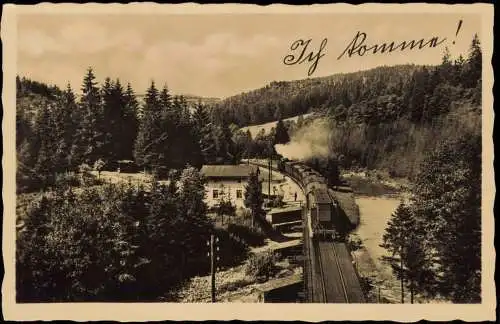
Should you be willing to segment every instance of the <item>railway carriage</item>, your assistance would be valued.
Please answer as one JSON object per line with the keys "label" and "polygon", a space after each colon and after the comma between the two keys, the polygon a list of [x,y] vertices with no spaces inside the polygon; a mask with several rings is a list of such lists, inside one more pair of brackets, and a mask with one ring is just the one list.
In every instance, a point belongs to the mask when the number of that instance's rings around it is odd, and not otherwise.
{"label": "railway carriage", "polygon": [[306,194],[306,205],[308,212],[309,227],[311,237],[315,237],[321,240],[330,239],[334,237],[336,233],[333,226],[333,218],[336,214],[337,206],[334,199],[330,195],[328,191],[328,186],[326,181],[320,173],[308,166],[296,161],[291,161],[284,159],[278,162],[278,168],[290,175],[298,181]]}
{"label": "railway carriage", "polygon": [[[329,189],[326,181],[318,172],[299,162],[283,160],[278,163],[279,170],[286,173],[295,179],[302,188],[306,196],[306,208],[307,212],[305,216],[306,228],[304,245],[307,256],[304,265],[306,294],[310,300],[324,302],[337,302],[364,303],[364,295],[357,275],[352,263],[352,259],[345,243],[339,242],[329,243],[324,241],[335,240],[337,233],[334,226],[334,221],[337,216],[338,206],[333,194]],[[326,286],[329,283],[342,281],[343,292],[342,296],[331,286]],[[322,280],[316,280],[317,271],[320,271]],[[322,269],[329,269],[333,265],[332,270],[324,273]],[[325,277],[330,278],[325,281]]]}

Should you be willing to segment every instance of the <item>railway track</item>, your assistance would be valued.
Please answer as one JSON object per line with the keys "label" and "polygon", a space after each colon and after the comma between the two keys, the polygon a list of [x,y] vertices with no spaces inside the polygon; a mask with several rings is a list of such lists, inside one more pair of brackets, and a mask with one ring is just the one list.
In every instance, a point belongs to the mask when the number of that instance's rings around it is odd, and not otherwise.
{"label": "railway track", "polygon": [[[314,239],[308,235],[312,232],[310,228],[310,215],[308,210],[304,207],[303,211],[304,233],[303,237],[304,255],[304,292],[308,302],[321,303],[364,303],[365,301],[363,292],[360,285],[359,279],[353,266],[351,256],[345,244],[340,242],[323,241]],[[304,191],[302,183],[289,174],[284,173],[294,181]],[[248,161],[252,164],[262,167],[269,167],[258,161]],[[283,172],[272,166],[274,172],[282,173]]]}
{"label": "railway track", "polygon": [[335,249],[335,245],[331,242],[318,242],[317,247],[318,245],[317,255],[320,266],[322,270],[322,278],[325,292],[325,303],[350,303],[348,289],[344,277],[342,268],[338,259],[338,256]]}
{"label": "railway track", "polygon": [[339,272],[340,279],[342,286],[342,291],[344,295],[345,299],[346,302],[349,303],[349,297],[347,292],[346,283],[344,277],[343,271],[340,265],[339,259],[338,255],[336,251],[335,244],[332,244],[331,246],[334,254],[337,268]]}
{"label": "railway track", "polygon": [[[327,287],[326,284],[325,275],[323,266],[320,266],[320,270],[321,274],[320,279],[321,277],[321,292],[322,300],[326,303],[328,299],[326,288]],[[318,259],[320,264],[322,265],[322,262],[321,253],[318,253]]]}

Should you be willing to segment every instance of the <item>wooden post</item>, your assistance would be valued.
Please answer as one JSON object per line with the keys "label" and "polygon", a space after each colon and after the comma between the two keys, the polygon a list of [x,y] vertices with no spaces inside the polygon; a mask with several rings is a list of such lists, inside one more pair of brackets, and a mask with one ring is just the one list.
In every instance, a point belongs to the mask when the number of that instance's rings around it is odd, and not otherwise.
{"label": "wooden post", "polygon": [[211,260],[211,298],[213,304],[215,301],[215,265],[214,246],[214,234],[211,235],[210,244],[211,250],[210,254]]}
{"label": "wooden post", "polygon": [[269,172],[268,189],[268,196],[270,200],[271,194],[271,160],[270,158],[268,163],[269,165]]}
{"label": "wooden post", "polygon": [[403,257],[401,252],[400,258],[401,280],[401,303],[404,304],[404,282],[403,265]]}

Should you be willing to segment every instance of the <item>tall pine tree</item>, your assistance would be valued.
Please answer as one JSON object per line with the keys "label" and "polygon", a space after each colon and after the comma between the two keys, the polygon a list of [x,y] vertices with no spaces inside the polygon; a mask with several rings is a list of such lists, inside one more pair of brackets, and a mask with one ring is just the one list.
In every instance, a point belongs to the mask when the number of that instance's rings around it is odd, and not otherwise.
{"label": "tall pine tree", "polygon": [[165,164],[165,141],[167,140],[168,136],[163,126],[162,120],[162,109],[158,91],[153,80],[146,94],[145,103],[143,110],[143,115],[136,141],[134,151],[134,156],[137,163],[142,166],[156,168]]}
{"label": "tall pine tree", "polygon": [[277,122],[276,127],[274,139],[274,144],[285,144],[289,142],[290,138],[287,130],[282,120],[280,118]]}
{"label": "tall pine tree", "polygon": [[212,125],[206,107],[199,102],[195,108],[193,115],[193,123],[194,129],[198,143],[199,148],[202,159],[202,164],[214,164],[216,156],[216,145],[213,133]]}
{"label": "tall pine tree", "polygon": [[69,83],[66,89],[62,94],[56,107],[54,114],[56,125],[54,131],[57,140],[57,144],[55,148],[55,159],[57,167],[60,171],[66,171],[74,167],[71,157],[71,150],[73,143],[75,134],[77,130],[78,120],[78,116],[74,116],[78,111],[75,96]]}
{"label": "tall pine tree", "polygon": [[253,225],[255,220],[259,221],[258,220],[264,217],[265,213],[262,206],[264,201],[262,191],[262,185],[259,179],[258,172],[252,171],[249,176],[248,183],[245,188],[245,192],[244,196],[245,198],[244,202],[245,206],[251,210]]}
{"label": "tall pine tree", "polygon": [[100,93],[92,67],[88,69],[84,78],[82,86],[82,95],[79,104],[79,108],[81,111],[81,120],[75,137],[76,139],[75,145],[73,145],[72,159],[76,164],[83,163],[91,164],[99,158],[103,153],[102,149],[104,144],[104,133],[103,131],[105,126],[102,119],[102,109]]}
{"label": "tall pine tree", "polygon": [[134,144],[138,134],[139,126],[139,104],[133,89],[130,83],[128,83],[126,90],[124,94],[124,104],[123,121],[121,129],[121,136],[122,148],[120,156],[121,159],[132,160],[134,155],[133,154]]}

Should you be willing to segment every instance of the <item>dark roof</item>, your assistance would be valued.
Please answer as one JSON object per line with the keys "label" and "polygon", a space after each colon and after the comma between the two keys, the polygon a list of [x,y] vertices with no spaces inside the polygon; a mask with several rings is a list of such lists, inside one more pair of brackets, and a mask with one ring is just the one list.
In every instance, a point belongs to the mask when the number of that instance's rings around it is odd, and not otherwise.
{"label": "dark roof", "polygon": [[208,178],[243,178],[248,177],[251,171],[257,169],[257,167],[250,165],[204,165],[201,170],[200,173],[204,176]]}

